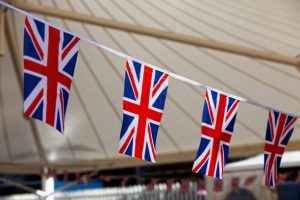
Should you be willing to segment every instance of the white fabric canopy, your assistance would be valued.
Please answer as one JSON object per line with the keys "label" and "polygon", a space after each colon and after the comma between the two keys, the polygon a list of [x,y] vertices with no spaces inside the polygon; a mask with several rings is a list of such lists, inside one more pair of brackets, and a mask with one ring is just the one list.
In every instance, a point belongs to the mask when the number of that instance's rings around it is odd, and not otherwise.
{"label": "white fabric canopy", "polygon": [[[139,160],[118,155],[118,142],[122,116],[123,83],[125,60],[86,43],[82,42],[75,72],[65,124],[65,135],[61,135],[52,128],[38,121],[33,121],[37,137],[33,135],[33,128],[22,114],[22,90],[18,84],[18,80],[8,43],[5,44],[5,55],[0,58],[0,171],[27,172],[39,173],[44,165],[41,156],[46,159],[48,167],[75,170],[132,166],[150,164]],[[26,3],[70,11],[77,13],[156,29],[214,40],[291,56],[297,55],[300,51],[300,2],[295,0],[284,1],[263,0],[213,1],[175,0],[136,1],[96,0],[85,1],[81,0],[19,0],[18,2]],[[165,40],[52,17],[39,15],[47,20],[72,32],[83,35],[91,39],[160,67],[233,94],[251,99],[291,113],[300,114],[300,72],[294,67],[211,50]],[[176,80],[170,79],[168,95],[157,142],[158,163],[189,161],[193,161],[199,144],[202,109],[205,91]],[[268,111],[246,104],[241,104],[239,109],[233,137],[230,156],[245,155],[262,152]],[[14,29],[13,37],[17,41],[18,55],[21,65],[16,67],[22,71],[23,15],[9,11],[10,26]],[[298,121],[288,148],[298,149],[300,138],[300,121]]]}
{"label": "white fabric canopy", "polygon": [[[262,170],[263,170],[264,162],[264,156],[263,154],[259,154],[259,155],[240,161],[235,162],[227,164],[225,167],[225,172],[240,171]],[[292,167],[299,167],[300,165],[300,151],[287,151],[289,152],[285,152],[282,158],[280,166],[281,168]]]}

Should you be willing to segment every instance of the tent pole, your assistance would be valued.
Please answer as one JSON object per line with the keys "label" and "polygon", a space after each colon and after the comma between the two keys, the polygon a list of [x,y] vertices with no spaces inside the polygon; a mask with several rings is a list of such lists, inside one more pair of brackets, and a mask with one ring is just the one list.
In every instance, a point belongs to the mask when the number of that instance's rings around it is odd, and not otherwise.
{"label": "tent pole", "polygon": [[[54,195],[59,192],[61,192],[73,186],[78,184],[77,180],[73,181],[62,186],[55,191],[54,191],[46,196],[46,198],[48,198]],[[94,171],[88,174],[87,175],[91,177],[92,177],[98,174],[99,170],[99,168],[96,168]],[[84,181],[86,175],[85,175],[81,177],[80,180],[80,181]]]}
{"label": "tent pole", "polygon": [[[17,48],[16,41],[13,37],[13,30],[11,26],[12,24],[9,20],[8,15],[6,15],[5,20],[5,31],[8,44],[12,59],[13,62],[13,66],[17,77],[18,83],[19,88],[21,93],[23,93],[22,75],[21,66],[23,66],[20,61],[19,58],[19,53]],[[37,128],[34,121],[32,120],[27,121],[29,122],[33,135],[34,140],[37,148],[38,154],[43,166],[48,166],[48,162],[46,157],[45,155],[45,151],[43,148],[40,137],[39,136]]]}
{"label": "tent pole", "polygon": [[300,73],[300,54],[299,53],[296,57],[297,61],[296,67],[297,65],[297,69]]}
{"label": "tent pole", "polygon": [[15,181],[2,177],[0,177],[0,182],[2,182],[9,185],[13,186],[27,192],[36,193],[36,189],[27,186],[19,183]]}
{"label": "tent pole", "polygon": [[240,55],[251,57],[284,64],[296,66],[300,68],[300,58],[292,57],[275,53],[248,48],[230,44],[216,41],[203,39],[196,37],[174,33],[167,32],[151,28],[143,27],[101,18],[78,13],[71,12],[66,10],[58,9],[54,9],[50,7],[17,2],[14,5],[19,8],[27,11],[42,14],[76,21],[86,23],[97,25],[104,27],[126,31],[128,32],[140,34],[154,37],[183,43],[202,47],[217,50]]}
{"label": "tent pole", "polygon": [[49,169],[45,167],[43,170],[42,175],[41,173],[42,190],[43,191],[45,192],[45,198],[43,199],[48,200],[54,200],[54,196],[46,196],[46,195],[54,193],[55,189],[55,185],[53,184],[55,184],[54,179],[52,176],[48,176]]}
{"label": "tent pole", "polygon": [[4,17],[5,19],[5,13],[6,11],[4,7],[0,5],[0,56],[3,56],[4,54],[4,34],[5,28],[4,24],[5,22]]}

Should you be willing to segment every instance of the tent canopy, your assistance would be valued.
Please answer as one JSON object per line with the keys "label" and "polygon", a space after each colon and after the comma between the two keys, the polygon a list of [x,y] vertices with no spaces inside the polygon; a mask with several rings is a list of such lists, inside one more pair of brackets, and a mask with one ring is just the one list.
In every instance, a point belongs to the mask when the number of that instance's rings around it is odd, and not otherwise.
{"label": "tent canopy", "polygon": [[[40,173],[44,166],[61,170],[81,170],[102,169],[150,164],[136,159],[118,155],[118,143],[122,117],[122,105],[123,83],[125,60],[82,41],[73,81],[65,123],[65,134],[61,135],[52,128],[38,121],[24,118],[22,101],[22,66],[23,27],[24,15],[8,10],[7,15],[7,26],[11,31],[5,42],[5,54],[0,59],[0,172]],[[293,57],[300,52],[300,32],[299,13],[300,2],[295,0],[283,1],[259,0],[249,1],[243,0],[233,1],[200,1],[188,0],[140,1],[92,0],[88,1],[78,0],[19,0],[18,3],[48,7],[61,12],[70,11],[76,14],[126,23],[140,27],[147,27],[169,32],[224,42],[245,47],[286,55]],[[296,67],[207,49],[185,44],[109,28],[38,14],[41,17],[72,32],[79,34],[157,66],[230,93],[250,99],[291,113],[300,114],[300,74]],[[199,144],[202,108],[204,100],[204,90],[171,78],[169,86],[165,109],[157,141],[158,163],[193,161]],[[236,122],[234,134],[232,138],[230,156],[252,155],[263,152],[263,147],[268,111],[245,103],[241,103]],[[298,121],[287,149],[299,149],[300,142],[300,121]]]}
{"label": "tent canopy", "polygon": [[[259,170],[263,170],[264,162],[264,156],[263,154],[259,154],[259,155],[243,160],[227,164],[225,168],[225,172],[231,172],[244,171]],[[281,161],[280,167],[282,168],[295,167],[299,167],[300,165],[300,151],[291,151],[284,153],[284,154]]]}

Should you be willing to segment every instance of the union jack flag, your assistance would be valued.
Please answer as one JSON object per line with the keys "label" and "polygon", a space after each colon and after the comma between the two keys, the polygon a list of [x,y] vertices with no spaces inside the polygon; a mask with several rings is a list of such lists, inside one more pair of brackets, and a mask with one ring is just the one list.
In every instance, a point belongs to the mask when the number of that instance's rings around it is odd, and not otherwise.
{"label": "union jack flag", "polygon": [[222,179],[223,175],[224,166],[227,161],[229,152],[230,140],[233,133],[234,125],[239,103],[239,100],[227,96],[211,89],[207,89],[205,99],[202,118],[202,132],[199,149],[192,170],[193,172],[210,176],[217,178]]}
{"label": "union jack flag", "polygon": [[35,19],[28,17],[25,18],[24,33],[24,107],[24,112],[26,116],[38,119],[54,127],[60,132],[64,132],[64,121],[69,95],[71,85],[75,68],[76,61],[79,48],[79,38],[47,25]]}
{"label": "union jack flag", "polygon": [[119,144],[119,153],[127,155],[151,162],[156,162],[156,140],[161,119],[163,112],[167,92],[169,75],[135,61],[128,60],[126,63],[125,84],[124,88],[123,105],[123,119]]}
{"label": "union jack flag", "polygon": [[264,162],[264,169],[265,185],[268,186],[273,187],[276,185],[278,177],[278,171],[280,164],[282,156],[285,150],[285,148],[291,136],[294,129],[294,125],[297,119],[296,117],[285,114],[275,111],[270,111],[267,126],[265,141]]}

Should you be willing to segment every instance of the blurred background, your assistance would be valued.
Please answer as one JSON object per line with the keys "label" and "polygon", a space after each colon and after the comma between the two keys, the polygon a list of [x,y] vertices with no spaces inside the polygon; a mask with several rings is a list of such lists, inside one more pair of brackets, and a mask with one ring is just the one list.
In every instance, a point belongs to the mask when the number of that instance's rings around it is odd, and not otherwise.
{"label": "blurred background", "polygon": [[[268,111],[245,103],[240,104],[230,149],[229,162],[226,167],[223,181],[211,179],[191,172],[200,140],[201,119],[205,90],[171,78],[169,83],[168,94],[157,140],[157,163],[153,164],[118,154],[118,144],[122,118],[122,101],[125,60],[83,41],[81,43],[65,123],[65,134],[61,134],[51,127],[40,122],[23,116],[23,31],[24,15],[1,6],[0,17],[0,194],[0,199],[144,199],[279,199],[278,190],[265,188],[263,184],[263,153]],[[187,41],[199,39],[272,53],[276,56],[284,55],[293,58],[300,54],[300,2],[296,0],[238,0],[234,1],[216,0],[68,0],[16,0],[7,2],[27,11],[71,32],[84,36],[92,40],[167,70],[218,89],[294,114],[300,114],[300,70],[296,66],[205,48]],[[300,122],[299,119],[282,160],[278,183],[283,184],[289,180],[297,183],[300,159]],[[160,37],[160,33],[180,37],[183,41],[176,41]]]}

